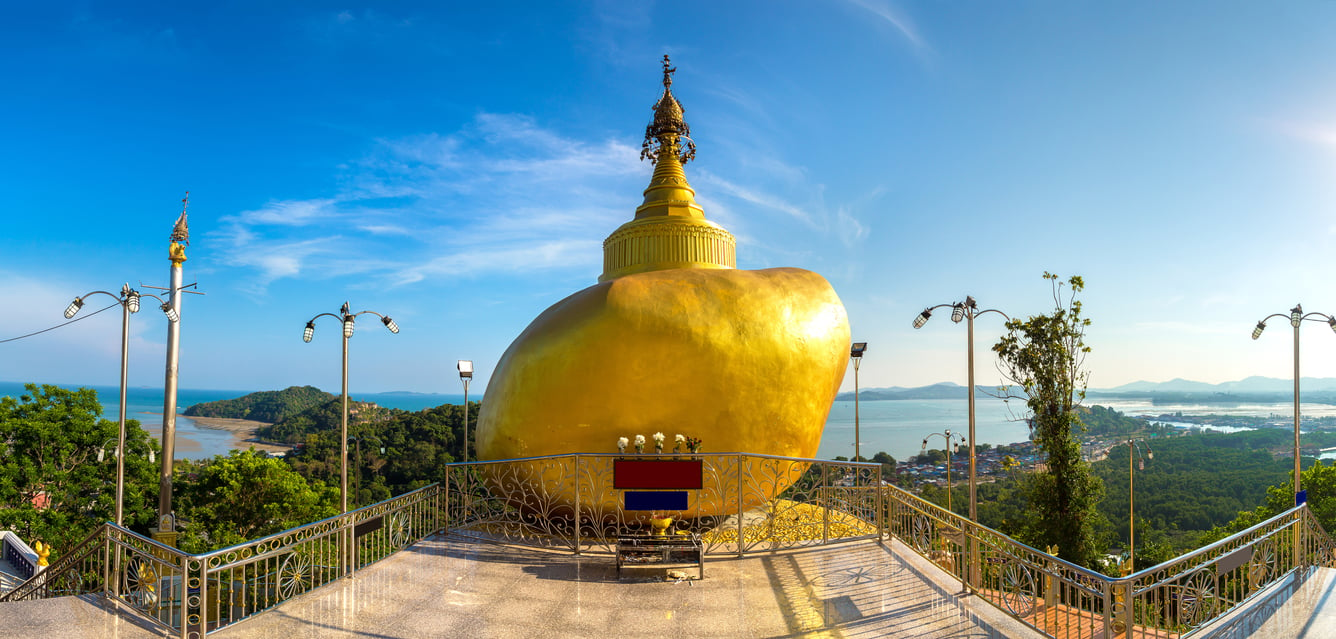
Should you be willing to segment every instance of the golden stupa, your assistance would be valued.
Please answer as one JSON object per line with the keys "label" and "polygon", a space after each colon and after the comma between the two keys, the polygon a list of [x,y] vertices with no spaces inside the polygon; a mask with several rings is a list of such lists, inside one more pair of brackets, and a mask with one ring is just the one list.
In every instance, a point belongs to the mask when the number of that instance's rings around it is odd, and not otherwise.
{"label": "golden stupa", "polygon": [[[726,230],[705,218],[682,167],[696,155],[681,105],[671,91],[673,69],[663,57],[663,90],[647,130],[641,157],[654,163],[653,176],[633,219],[617,229],[604,241],[604,270],[597,283],[554,304],[535,319],[503,354],[490,380],[476,429],[476,450],[481,461],[573,453],[616,453],[618,438],[646,437],[662,432],[671,451],[675,434],[702,439],[702,452],[736,452],[808,458],[815,456],[829,410],[843,378],[851,338],[845,308],[825,278],[797,268],[736,270],[735,238]],[[694,505],[683,516],[728,514],[740,506],[735,499]],[[580,509],[605,512],[616,507],[612,490],[604,500],[584,499]],[[550,497],[559,480],[538,477]],[[558,488],[555,501],[575,503]]]}

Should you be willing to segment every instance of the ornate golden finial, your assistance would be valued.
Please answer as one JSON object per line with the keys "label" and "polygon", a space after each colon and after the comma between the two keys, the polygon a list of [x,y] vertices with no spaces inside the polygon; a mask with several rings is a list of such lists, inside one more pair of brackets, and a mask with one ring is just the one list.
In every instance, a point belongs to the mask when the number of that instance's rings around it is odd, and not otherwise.
{"label": "ornate golden finial", "polygon": [[676,156],[680,163],[685,163],[694,158],[696,149],[694,143],[690,138],[690,129],[683,117],[684,109],[671,92],[672,75],[676,70],[670,63],[669,56],[665,54],[662,62],[664,92],[653,108],[655,114],[653,119],[647,127],[642,149],[641,160],[648,159],[654,164],[662,157],[666,155]]}
{"label": "ornate golden finial", "polygon": [[671,74],[675,73],[676,68],[670,66],[669,56],[665,53],[662,63],[664,72],[663,83],[665,89],[670,89],[672,82]]}
{"label": "ornate golden finial", "polygon": [[189,244],[189,235],[187,221],[189,190],[182,200],[183,206],[182,211],[175,224],[170,237],[169,260],[178,265],[186,261],[184,246]]}

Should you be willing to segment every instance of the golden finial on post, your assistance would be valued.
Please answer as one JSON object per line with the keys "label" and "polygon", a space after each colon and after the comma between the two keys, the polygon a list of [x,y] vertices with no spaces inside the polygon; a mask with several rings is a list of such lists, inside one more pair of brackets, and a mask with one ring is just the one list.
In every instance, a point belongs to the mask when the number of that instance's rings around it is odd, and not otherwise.
{"label": "golden finial on post", "polygon": [[671,92],[672,75],[677,69],[670,64],[669,56],[665,54],[662,62],[664,93],[653,107],[655,114],[653,119],[647,127],[642,149],[641,160],[648,159],[656,165],[660,158],[667,155],[676,156],[679,162],[684,164],[694,158],[696,149],[694,143],[690,138],[690,129],[683,117],[684,109]]}
{"label": "golden finial on post", "polygon": [[182,200],[183,206],[182,211],[175,224],[170,237],[169,260],[178,265],[187,260],[183,246],[189,245],[189,236],[187,218],[189,191],[186,191],[185,196]]}
{"label": "golden finial on post", "polygon": [[664,75],[663,78],[663,84],[666,89],[670,89],[672,82],[671,74],[675,73],[676,68],[670,66],[669,54],[664,54],[662,63]]}

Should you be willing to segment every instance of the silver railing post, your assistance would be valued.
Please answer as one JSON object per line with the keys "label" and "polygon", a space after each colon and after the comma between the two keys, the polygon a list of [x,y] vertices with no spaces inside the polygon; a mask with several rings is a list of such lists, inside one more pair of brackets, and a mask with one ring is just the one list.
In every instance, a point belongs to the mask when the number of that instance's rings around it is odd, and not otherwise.
{"label": "silver railing post", "polygon": [[829,513],[832,500],[830,496],[834,493],[829,478],[829,466],[825,464],[821,464],[822,480],[820,489],[820,493],[825,495],[823,506],[823,545],[829,544]]}
{"label": "silver railing post", "polygon": [[580,471],[582,455],[577,453],[574,458],[575,484],[575,510],[573,519],[574,521],[574,555],[581,555],[581,533],[580,529],[581,523],[581,475]]}
{"label": "silver railing post", "polygon": [[736,494],[737,504],[737,557],[743,557],[744,545],[743,533],[744,527],[743,493],[742,489],[744,468],[744,463],[743,456],[739,454],[736,461],[737,473],[737,490]]}

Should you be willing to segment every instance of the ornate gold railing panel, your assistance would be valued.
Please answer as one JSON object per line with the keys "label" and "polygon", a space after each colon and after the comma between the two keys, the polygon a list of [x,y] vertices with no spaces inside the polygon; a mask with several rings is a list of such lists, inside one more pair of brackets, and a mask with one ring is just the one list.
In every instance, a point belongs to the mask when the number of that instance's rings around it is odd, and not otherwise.
{"label": "ornate gold railing panel", "polygon": [[172,636],[195,639],[340,578],[407,547],[441,529],[443,488],[433,485],[338,516],[209,553],[190,555],[112,524],[105,524],[54,564],[0,599],[10,601],[102,592],[123,609],[168,630]]}
{"label": "ornate gold railing panel", "polygon": [[1188,637],[1241,606],[1264,590],[1316,565],[1333,566],[1336,562],[1336,544],[1318,523],[1305,504],[1223,540],[1127,577],[1114,578],[1080,567],[1030,547],[894,487],[886,487],[886,531],[958,579],[963,585],[1011,616],[1051,637],[1115,637],[1130,627],[1135,637]]}
{"label": "ornate gold railing panel", "polygon": [[687,511],[656,511],[674,520],[673,532],[699,535],[706,554],[736,554],[802,547],[856,539],[874,539],[880,537],[880,465],[729,453],[703,453],[684,455],[619,455],[577,454],[450,465],[446,483],[449,494],[447,526],[451,533],[506,543],[579,552],[613,553],[618,535],[649,532],[650,512],[624,510],[619,492],[613,486],[613,462],[617,459],[690,459],[702,461],[702,488],[690,491]]}

